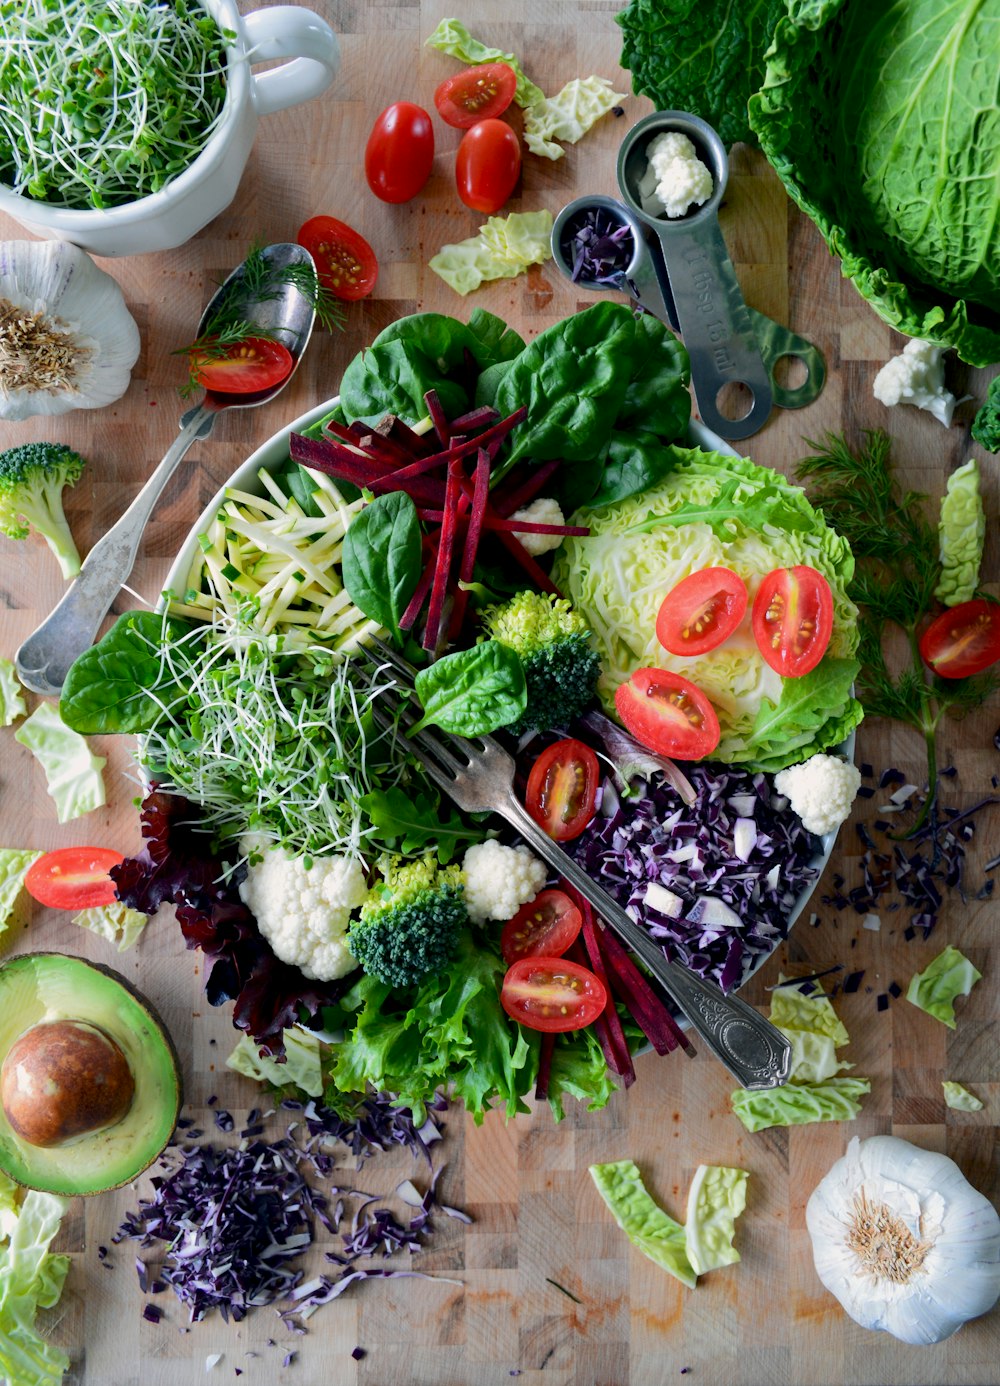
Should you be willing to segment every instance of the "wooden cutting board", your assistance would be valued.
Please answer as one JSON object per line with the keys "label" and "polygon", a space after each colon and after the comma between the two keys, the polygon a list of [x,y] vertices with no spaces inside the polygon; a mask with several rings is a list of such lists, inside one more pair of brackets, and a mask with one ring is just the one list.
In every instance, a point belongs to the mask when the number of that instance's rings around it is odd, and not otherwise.
{"label": "wooden cutting board", "polygon": [[[411,1263],[448,1281],[392,1280],[359,1285],[310,1319],[307,1336],[292,1336],[269,1309],[229,1327],[216,1318],[189,1328],[183,1308],[168,1294],[159,1326],[143,1321],[129,1244],[112,1248],[104,1269],[97,1253],[148,1185],[72,1205],[60,1242],[74,1261],[63,1302],[46,1327],[73,1355],[72,1381],[83,1386],[192,1386],[206,1378],[206,1357],[224,1354],[206,1379],[313,1386],[536,1386],[658,1386],[684,1377],[703,1386],[983,1386],[1000,1381],[1000,1315],[994,1312],[936,1348],[914,1349],[854,1326],[815,1277],[804,1222],[805,1199],[851,1137],[892,1132],[954,1157],[972,1183],[998,1201],[1000,1100],[997,905],[950,897],[932,939],[905,941],[906,911],[884,912],[879,933],[863,930],[859,916],[821,903],[831,889],[829,873],[805,918],[747,992],[762,1007],[781,969],[804,973],[838,964],[865,972],[859,991],[836,1002],[852,1038],[846,1056],[873,1085],[858,1121],[747,1135],[728,1109],[731,1079],[709,1056],[639,1059],[637,1085],[598,1114],[576,1109],[557,1127],[546,1109],[507,1125],[495,1115],[478,1128],[457,1109],[447,1119],[442,1196],[472,1214],[471,1226],[445,1220],[429,1252]],[[381,205],[364,185],[360,156],[374,117],[403,97],[431,109],[434,86],[457,67],[421,44],[448,9],[440,1],[313,0],[341,36],[343,70],[322,100],[264,120],[235,204],[191,243],[171,253],[101,263],[120,281],[144,342],[129,392],[117,405],[56,420],[0,425],[0,446],[49,437],[75,445],[92,463],[66,507],[83,550],[116,518],[175,435],[181,367],[170,351],[188,339],[214,284],[243,257],[252,239],[291,240],[306,216],[325,211],[354,224],[378,250],[381,276],[372,299],[349,306],[343,333],[318,335],[291,386],[269,409],[228,414],[190,456],[158,507],[129,587],[151,601],[182,538],[206,501],[248,453],[287,421],[336,391],[343,366],[388,321],[422,308],[463,316],[482,305],[528,336],[595,300],[565,283],[549,264],[460,300],[425,265],[441,244],[474,234],[480,219],[457,202],[451,178],[458,133],[435,122],[438,151],[430,184],[410,205]],[[822,398],[801,413],[779,413],[740,451],[785,472],[825,430],[889,429],[901,481],[938,498],[949,471],[970,455],[969,422],[976,402],[961,407],[950,430],[911,408],[883,409],[870,393],[875,370],[903,344],[863,303],[757,153],[737,147],[722,223],[747,301],[820,345],[830,373]],[[234,1038],[228,1015],[204,1004],[200,956],[186,952],[171,916],[158,916],[135,951],[118,957],[56,913],[35,907],[11,949],[62,949],[115,965],[146,991],[166,1017],[184,1061],[190,1116],[214,1135],[208,1097],[242,1120],[261,1094],[223,1066]],[[631,1248],[595,1195],[587,1166],[628,1156],[637,1161],[655,1198],[682,1219],[690,1177],[701,1162],[739,1165],[750,1172],[748,1207],[736,1233],[742,1261],[687,1291]],[[616,5],[598,0],[537,0],[531,7],[471,0],[459,12],[475,35],[516,53],[546,92],[592,72],[621,80]],[[131,851],[139,844],[127,745],[105,739],[109,808],[59,828],[36,766],[8,729],[0,733],[0,844],[41,848],[95,842]],[[615,193],[614,160],[622,134],[651,104],[631,97],[557,164],[526,156],[520,189],[509,210],[558,209],[580,193]],[[0,652],[8,656],[57,600],[61,585],[42,543],[0,540]],[[984,972],[952,1032],[900,999],[878,1013],[876,996],[900,985],[950,941]],[[989,793],[1000,762],[991,740],[1000,716],[997,703],[941,733],[942,763],[956,766],[948,801],[965,807]],[[912,735],[871,721],[859,731],[858,759],[922,777],[921,747]],[[357,1176],[346,1156],[342,1179],[384,1193],[413,1171],[408,1155],[382,1155]],[[994,591],[999,574],[997,466],[981,452],[990,525],[985,571]],[[974,892],[1000,835],[996,808],[982,814],[968,874]],[[965,1081],[987,1104],[979,1115],[945,1110],[941,1079]],[[832,868],[855,884],[860,848],[853,821],[842,830]],[[953,367],[953,390],[982,399],[990,372]],[[0,218],[0,237],[22,238],[19,226]],[[879,795],[856,816],[870,821]]]}

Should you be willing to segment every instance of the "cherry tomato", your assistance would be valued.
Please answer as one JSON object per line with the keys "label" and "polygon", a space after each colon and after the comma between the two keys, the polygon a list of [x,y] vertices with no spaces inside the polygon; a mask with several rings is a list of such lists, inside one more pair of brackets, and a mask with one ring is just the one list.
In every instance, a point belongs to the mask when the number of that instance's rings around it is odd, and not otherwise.
{"label": "cherry tomato", "polygon": [[805,564],[789,568],[775,569],[766,576],[755,597],[752,612],[753,633],[762,657],[782,677],[801,677],[816,667],[825,653],[831,637],[833,622],[833,601],[829,584],[822,574]]}
{"label": "cherry tomato", "polygon": [[655,667],[637,669],[629,681],[620,685],[615,694],[616,709],[627,729],[643,744],[655,752],[683,760],[698,760],[710,754],[719,743],[721,733],[717,713],[706,695],[690,681],[673,672]]}
{"label": "cherry tomato", "polygon": [[500,943],[504,960],[509,964],[530,956],[562,957],[578,936],[582,925],[582,913],[562,890],[550,889],[543,891],[532,901],[524,905],[503,927]]}
{"label": "cherry tomato", "polygon": [[924,661],[941,677],[951,679],[963,678],[982,672],[1000,659],[1000,606],[984,599],[975,599],[947,609],[934,619],[920,637],[919,650]]}
{"label": "cherry tomato", "polygon": [[709,567],[693,573],[673,587],[661,604],[656,623],[656,635],[661,645],[671,654],[695,656],[708,652],[725,641],[738,627],[744,616],[748,601],[747,589],[742,579],[727,567]]}
{"label": "cherry tomato", "polygon": [[599,978],[588,969],[565,959],[555,957],[531,956],[516,961],[505,975],[500,995],[501,1005],[510,1017],[529,1028],[546,1032],[575,1031],[588,1025],[602,1013],[607,1001],[606,988]]}
{"label": "cherry tomato", "polygon": [[536,760],[529,774],[526,792],[526,807],[530,815],[553,840],[566,841],[579,836],[594,816],[597,791],[600,780],[599,764],[595,753],[583,743],[575,739],[564,739],[548,747]]}
{"label": "cherry tomato", "polygon": [[517,79],[512,67],[502,63],[491,63],[466,69],[440,83],[434,94],[435,105],[443,120],[452,127],[466,129],[485,119],[498,117],[510,105],[515,93]]}
{"label": "cherry tomato", "polygon": [[330,216],[318,215],[308,220],[299,230],[297,240],[313,257],[321,284],[337,297],[346,301],[354,301],[371,294],[376,282],[378,265],[374,250],[363,237],[346,224]]}
{"label": "cherry tomato", "polygon": [[294,361],[288,349],[278,342],[262,338],[250,337],[224,349],[224,354],[217,357],[195,351],[190,353],[191,368],[198,382],[207,390],[222,393],[250,394],[269,389],[290,375],[294,367]]}
{"label": "cherry tomato", "polygon": [[39,902],[54,909],[75,910],[108,905],[116,899],[114,883],[108,874],[111,868],[121,864],[124,859],[122,855],[109,849],[94,847],[73,847],[49,851],[32,864],[25,876],[25,888]]}
{"label": "cherry tomato", "polygon": [[501,120],[485,119],[472,126],[463,137],[456,155],[456,182],[459,195],[464,204],[479,212],[493,214],[503,207],[513,191],[519,177],[521,162],[520,140],[512,128]]}
{"label": "cherry tomato", "polygon": [[411,102],[401,101],[389,106],[377,119],[367,142],[365,154],[365,173],[370,188],[375,195],[385,202],[400,203],[410,200],[423,188],[430,175],[434,154],[434,137],[431,119],[425,110]]}

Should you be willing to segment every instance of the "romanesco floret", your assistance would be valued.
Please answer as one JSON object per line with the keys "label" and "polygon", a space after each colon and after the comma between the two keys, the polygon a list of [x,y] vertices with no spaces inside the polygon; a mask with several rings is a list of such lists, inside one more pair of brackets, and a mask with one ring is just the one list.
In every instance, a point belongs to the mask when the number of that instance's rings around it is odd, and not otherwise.
{"label": "romanesco floret", "polygon": [[81,560],[63,511],[62,491],[79,479],[85,465],[84,458],[65,445],[32,441],[0,453],[0,529],[10,538],[25,539],[32,528],[44,537],[59,563],[63,576],[66,580],[80,572]]}
{"label": "romanesco floret", "polygon": [[544,887],[547,877],[547,867],[523,845],[508,847],[492,838],[475,845],[466,850],[462,865],[465,881],[465,905],[474,923],[483,924],[488,920],[505,921],[513,917],[523,904],[530,902]]}
{"label": "romanesco floret", "polygon": [[804,762],[786,768],[775,776],[774,785],[777,792],[787,797],[793,812],[797,814],[808,831],[820,835],[836,831],[849,816],[861,781],[860,773],[855,765],[828,754],[816,754]]}
{"label": "romanesco floret", "polygon": [[987,451],[995,453],[1000,452],[1000,374],[991,381],[985,401],[976,413],[971,430],[973,439]]}
{"label": "romanesco floret", "polygon": [[906,343],[902,353],[892,358],[880,369],[873,383],[873,393],[876,400],[890,407],[902,404],[909,404],[929,412],[946,427],[950,426],[957,400],[944,386],[944,349],[924,340],[912,339]]}
{"label": "romanesco floret", "polygon": [[600,670],[599,656],[590,643],[591,631],[585,620],[565,599],[532,591],[522,591],[503,604],[487,607],[481,614],[488,636],[513,649],[520,658],[525,674],[527,697],[525,712],[507,730],[517,735],[527,730],[550,730],[567,726],[593,699]]}
{"label": "romanesco floret", "polygon": [[359,861],[345,856],[313,857],[289,857],[281,848],[263,846],[257,837],[243,837],[241,845],[250,858],[246,877],[239,887],[241,897],[256,919],[260,931],[280,960],[298,968],[309,979],[331,981],[346,975],[356,966],[346,938],[352,912],[364,904],[369,894],[364,868]]}
{"label": "romanesco floret", "polygon": [[375,887],[359,918],[351,926],[347,942],[363,970],[388,985],[402,987],[413,985],[430,973],[442,970],[456,953],[462,927],[468,924],[469,917],[464,898],[464,879],[460,866],[440,867],[433,853],[412,862],[390,857],[382,863],[382,884]]}

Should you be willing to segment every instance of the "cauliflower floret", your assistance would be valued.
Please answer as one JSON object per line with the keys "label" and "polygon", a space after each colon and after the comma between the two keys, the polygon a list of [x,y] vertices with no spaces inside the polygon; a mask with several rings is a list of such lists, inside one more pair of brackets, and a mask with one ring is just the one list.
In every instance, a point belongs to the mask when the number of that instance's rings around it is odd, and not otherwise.
{"label": "cauliflower floret", "polygon": [[698,156],[696,147],[686,135],[676,131],[667,131],[651,141],[646,151],[648,162],[647,170],[639,185],[639,196],[659,202],[667,217],[672,219],[685,216],[692,207],[704,204],[712,195],[714,184],[711,172]]}
{"label": "cauliflower floret", "polygon": [[[511,517],[512,521],[525,521],[529,523],[555,525],[565,525],[565,519],[557,499],[546,497],[539,497],[526,506],[515,511]],[[564,536],[559,534],[542,534],[527,532],[518,532],[516,536],[526,551],[533,556],[538,556],[559,548],[563,541]]]}
{"label": "cauliflower floret", "polygon": [[950,426],[957,400],[944,386],[944,350],[927,341],[913,339],[908,341],[902,353],[892,358],[880,369],[873,382],[873,392],[875,399],[890,407],[903,403],[928,411],[946,427]]}
{"label": "cauliflower floret", "polygon": [[260,931],[279,959],[297,968],[310,980],[331,981],[346,975],[357,965],[345,941],[352,913],[368,900],[369,891],[362,863],[345,856],[307,858],[289,856],[278,847],[264,847],[245,838],[242,844],[250,859],[247,876],[239,888],[241,897],[256,919]]}
{"label": "cauliflower floret", "polygon": [[799,817],[807,830],[818,835],[836,831],[849,815],[861,781],[860,773],[855,765],[828,754],[816,754],[806,761],[783,770],[775,776],[774,785],[778,793],[788,797],[792,809]]}
{"label": "cauliflower floret", "polygon": [[479,925],[488,920],[505,921],[513,917],[522,905],[534,899],[543,887],[547,877],[547,867],[524,846],[510,847],[490,839],[468,848],[462,861],[465,880],[465,905],[472,920]]}

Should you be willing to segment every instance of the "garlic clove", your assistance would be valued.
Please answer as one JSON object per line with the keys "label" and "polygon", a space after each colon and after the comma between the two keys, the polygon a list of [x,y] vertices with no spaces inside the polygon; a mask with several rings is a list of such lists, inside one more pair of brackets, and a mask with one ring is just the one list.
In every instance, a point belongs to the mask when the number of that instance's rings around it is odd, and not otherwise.
{"label": "garlic clove", "polygon": [[0,243],[0,419],[19,420],[38,415],[56,415],[78,408],[101,407],[119,398],[126,391],[140,348],[139,331],[115,279],[98,268],[85,252],[67,243],[15,241]]}

